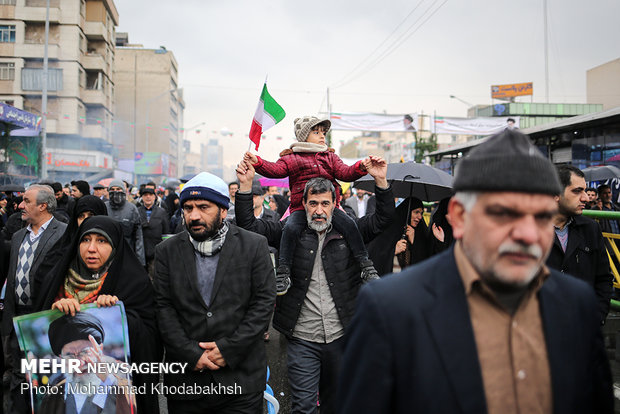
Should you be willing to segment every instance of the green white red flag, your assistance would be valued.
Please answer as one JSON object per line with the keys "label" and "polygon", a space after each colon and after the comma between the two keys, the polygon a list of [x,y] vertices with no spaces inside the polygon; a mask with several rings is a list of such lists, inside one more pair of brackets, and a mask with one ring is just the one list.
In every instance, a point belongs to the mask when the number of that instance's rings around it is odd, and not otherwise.
{"label": "green white red flag", "polygon": [[255,144],[255,149],[258,150],[262,133],[283,120],[286,114],[284,110],[268,92],[266,82],[263,87],[259,102],[256,110],[249,135],[250,140]]}

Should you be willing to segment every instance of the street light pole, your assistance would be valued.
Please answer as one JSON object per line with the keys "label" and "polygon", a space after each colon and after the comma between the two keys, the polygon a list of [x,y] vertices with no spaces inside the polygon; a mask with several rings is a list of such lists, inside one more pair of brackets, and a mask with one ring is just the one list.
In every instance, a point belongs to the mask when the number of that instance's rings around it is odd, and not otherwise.
{"label": "street light pole", "polygon": [[[182,153],[182,149],[184,145],[184,142],[188,132],[196,129],[201,126],[206,124],[206,121],[202,121],[204,122],[199,123],[188,129],[183,129],[182,140],[181,145],[178,145],[178,162],[180,166],[180,161]],[[179,171],[178,175],[180,177],[184,176],[183,171]]]}
{"label": "street light pole", "polygon": [[454,95],[450,95],[450,98],[455,99],[469,106],[470,107],[474,107],[475,109],[475,117],[478,117],[478,106],[470,103]]}
{"label": "street light pole", "polygon": [[42,102],[41,106],[42,118],[42,140],[41,147],[42,145],[41,176],[45,180],[48,175],[46,160],[47,142],[47,115],[48,81],[48,55],[49,33],[49,26],[50,0],[46,0],[46,7],[45,35],[44,48],[43,70],[42,91]]}

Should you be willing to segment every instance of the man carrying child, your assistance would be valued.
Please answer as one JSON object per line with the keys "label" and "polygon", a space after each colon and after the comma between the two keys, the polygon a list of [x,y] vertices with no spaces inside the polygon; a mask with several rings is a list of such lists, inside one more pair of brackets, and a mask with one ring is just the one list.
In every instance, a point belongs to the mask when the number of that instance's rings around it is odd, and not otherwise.
{"label": "man carrying child", "polygon": [[291,193],[290,215],[282,232],[279,255],[279,264],[277,268],[276,283],[277,295],[285,295],[291,286],[290,273],[297,238],[307,225],[302,198],[307,182],[314,178],[321,177],[328,180],[335,189],[333,202],[335,207],[332,223],[335,228],[346,240],[361,269],[363,279],[367,281],[379,277],[369,258],[362,237],[352,219],[343,211],[338,209],[340,200],[340,187],[336,179],[351,182],[367,174],[365,164],[360,161],[349,167],[335,154],[333,149],[327,147],[325,137],[331,126],[329,119],[322,119],[312,116],[306,116],[294,120],[295,135],[298,142],[282,152],[277,162],[266,161],[249,152],[245,154],[244,161],[251,163],[255,171],[268,178],[281,178],[288,177]]}
{"label": "man carrying child", "polygon": [[[358,291],[364,280],[361,265],[355,256],[347,239],[331,224],[336,215],[337,191],[328,179],[316,177],[309,180],[301,189],[300,196],[304,221],[303,228],[297,236],[293,247],[291,275],[292,282],[287,294],[277,298],[273,326],[287,338],[288,375],[291,389],[292,413],[317,413],[317,400],[320,400],[321,414],[335,413],[336,386],[343,346],[344,332],[353,314]],[[390,224],[395,213],[394,196],[386,179],[387,165],[383,159],[371,156],[364,161],[364,169],[376,179],[377,211],[356,221],[364,243],[368,242]],[[240,186],[235,205],[237,222],[240,227],[265,235],[270,245],[280,249],[285,242],[281,238],[284,224],[255,218],[252,209],[252,197],[251,192],[254,169],[250,161],[242,161],[237,169]],[[300,190],[292,186],[293,193]]]}

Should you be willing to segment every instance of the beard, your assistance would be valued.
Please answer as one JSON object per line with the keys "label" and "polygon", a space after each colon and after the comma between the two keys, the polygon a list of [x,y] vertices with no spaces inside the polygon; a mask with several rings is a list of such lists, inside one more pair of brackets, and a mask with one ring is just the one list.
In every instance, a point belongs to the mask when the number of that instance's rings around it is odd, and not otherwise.
{"label": "beard", "polygon": [[[66,374],[67,383],[73,384],[79,387],[80,391],[96,391],[88,385],[92,385],[95,387],[101,382],[95,373],[85,373],[80,375],[72,374]],[[81,393],[81,395],[91,396],[95,393],[85,392],[87,393]]]}
{"label": "beard", "polygon": [[[189,222],[186,222],[186,228],[190,235],[194,240],[198,242],[202,242],[216,235],[222,225],[222,219],[220,213],[210,222],[206,222],[202,220],[193,220]],[[197,230],[192,229],[192,226],[203,226],[201,229]]]}
{"label": "beard", "polygon": [[[307,217],[308,227],[313,230],[318,232],[322,232],[329,228],[331,224],[332,220],[332,215],[328,216],[325,214],[313,214],[307,213],[306,215]],[[322,222],[317,222],[313,220],[317,219],[322,219],[326,220]]]}

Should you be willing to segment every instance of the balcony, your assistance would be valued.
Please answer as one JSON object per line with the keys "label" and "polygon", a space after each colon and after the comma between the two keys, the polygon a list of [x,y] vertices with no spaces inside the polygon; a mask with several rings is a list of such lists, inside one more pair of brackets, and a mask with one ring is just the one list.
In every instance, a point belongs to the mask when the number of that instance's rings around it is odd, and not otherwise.
{"label": "balcony", "polygon": [[[20,20],[27,22],[46,22],[46,8],[44,4],[42,7],[20,6],[15,6],[15,19]],[[60,23],[60,9],[57,7],[50,7],[50,23]]]}
{"label": "balcony", "polygon": [[86,21],[84,25],[84,32],[88,40],[103,40],[108,41],[108,32],[105,26],[102,22],[94,21]]}
{"label": "balcony", "polygon": [[95,70],[103,72],[106,72],[106,68],[107,69],[105,60],[103,56],[99,54],[91,53],[80,56],[80,62],[85,70]]}
{"label": "balcony", "polygon": [[81,92],[80,95],[82,100],[84,104],[89,105],[106,106],[106,97],[103,90],[95,89],[89,89],[81,88]]}
{"label": "balcony", "polygon": [[[14,51],[15,55],[24,58],[44,58],[44,44],[40,43],[27,43],[14,43]],[[60,49],[59,45],[55,44],[48,44],[48,59],[59,59]]]}

